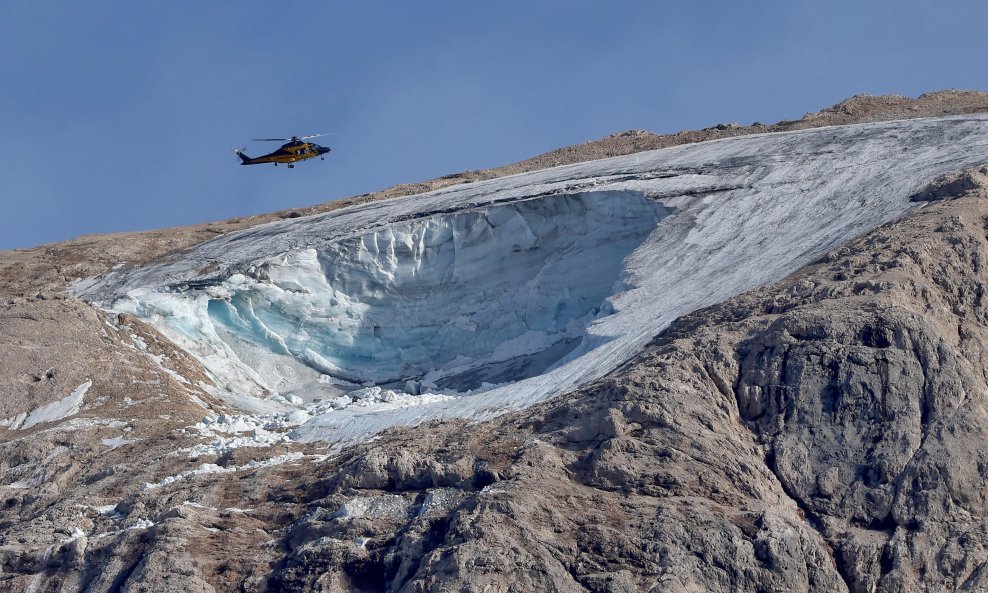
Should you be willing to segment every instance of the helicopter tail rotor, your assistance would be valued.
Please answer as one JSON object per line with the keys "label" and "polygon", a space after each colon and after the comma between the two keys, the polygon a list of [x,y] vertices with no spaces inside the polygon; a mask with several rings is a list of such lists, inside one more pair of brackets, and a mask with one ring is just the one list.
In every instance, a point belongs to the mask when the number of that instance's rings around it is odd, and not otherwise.
{"label": "helicopter tail rotor", "polygon": [[233,152],[240,158],[242,164],[248,164],[252,159],[244,153],[245,147],[243,148],[232,148]]}

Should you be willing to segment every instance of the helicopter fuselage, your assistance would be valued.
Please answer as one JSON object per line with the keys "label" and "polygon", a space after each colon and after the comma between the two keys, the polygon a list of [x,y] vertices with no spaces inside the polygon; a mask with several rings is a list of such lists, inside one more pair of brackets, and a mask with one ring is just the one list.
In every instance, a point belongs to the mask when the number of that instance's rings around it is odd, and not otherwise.
{"label": "helicopter fuselage", "polygon": [[272,163],[276,165],[280,163],[287,164],[289,168],[293,168],[295,163],[324,155],[332,150],[331,148],[300,140],[292,140],[269,154],[253,158],[248,156],[241,151],[235,151],[241,160],[241,165],[250,165]]}

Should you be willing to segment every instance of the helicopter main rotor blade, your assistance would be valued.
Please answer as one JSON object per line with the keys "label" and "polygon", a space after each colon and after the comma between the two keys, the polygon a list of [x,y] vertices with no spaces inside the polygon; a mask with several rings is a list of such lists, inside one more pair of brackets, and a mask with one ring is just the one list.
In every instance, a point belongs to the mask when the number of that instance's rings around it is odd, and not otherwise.
{"label": "helicopter main rotor blade", "polygon": [[333,134],[335,133],[321,133],[299,137],[283,138],[262,138],[252,139],[252,141],[272,141],[285,142],[295,140],[304,140]]}

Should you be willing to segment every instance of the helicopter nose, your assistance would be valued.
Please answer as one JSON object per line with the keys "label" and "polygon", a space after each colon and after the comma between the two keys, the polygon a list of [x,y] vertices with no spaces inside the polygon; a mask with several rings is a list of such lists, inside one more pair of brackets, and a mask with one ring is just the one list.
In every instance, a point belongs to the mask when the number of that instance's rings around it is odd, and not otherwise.
{"label": "helicopter nose", "polygon": [[318,151],[320,155],[321,154],[325,154],[331,151],[331,148],[325,147],[319,147]]}

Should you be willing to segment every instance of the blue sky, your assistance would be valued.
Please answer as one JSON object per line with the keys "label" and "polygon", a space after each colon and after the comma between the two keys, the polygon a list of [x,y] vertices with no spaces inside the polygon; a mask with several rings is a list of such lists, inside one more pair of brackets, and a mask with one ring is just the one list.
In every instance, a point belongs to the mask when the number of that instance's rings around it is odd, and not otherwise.
{"label": "blue sky", "polygon": [[[946,88],[988,89],[988,36],[983,35],[983,1],[771,1],[611,2],[580,0],[472,2],[297,1],[283,2],[48,2],[5,0],[0,12],[0,249],[23,247],[80,235],[190,224],[317,203],[464,170],[496,166],[633,127],[668,133],[726,122],[768,122],[797,117],[858,93],[913,95]],[[305,162],[293,170],[270,166],[241,167],[229,148],[243,145],[252,156],[277,147],[250,138],[334,131],[325,142],[334,149],[325,162]]]}

